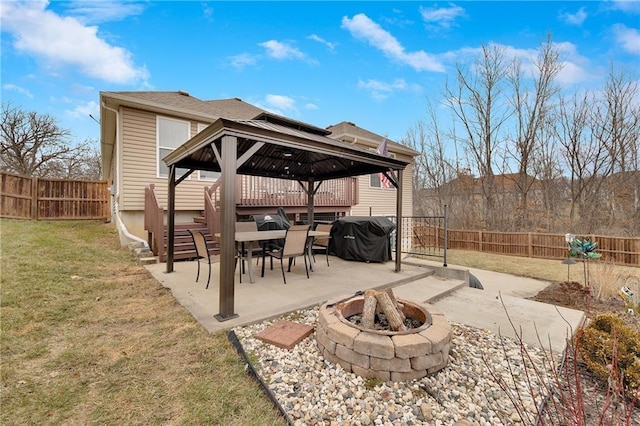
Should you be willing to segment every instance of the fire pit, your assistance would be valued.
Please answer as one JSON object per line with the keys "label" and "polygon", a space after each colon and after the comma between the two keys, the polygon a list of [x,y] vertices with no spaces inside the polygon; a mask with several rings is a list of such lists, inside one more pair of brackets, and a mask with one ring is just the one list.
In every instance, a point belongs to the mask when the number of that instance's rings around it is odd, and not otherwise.
{"label": "fire pit", "polygon": [[[356,297],[336,304],[326,303],[320,308],[316,336],[318,346],[325,359],[333,363],[341,365],[344,369],[366,378],[376,377],[384,381],[404,381],[421,378],[439,371],[447,365],[452,332],[450,325],[443,315],[434,306],[401,299],[397,300],[388,288],[385,292],[366,291],[364,297]],[[387,317],[389,323],[396,321],[395,330],[383,329],[378,320],[382,317]],[[383,301],[384,309],[372,302],[372,298]],[[404,325],[397,323],[396,313],[401,318]],[[370,324],[375,311],[376,324]],[[388,293],[390,302],[381,293]],[[394,307],[397,312],[390,312],[390,306]]]}

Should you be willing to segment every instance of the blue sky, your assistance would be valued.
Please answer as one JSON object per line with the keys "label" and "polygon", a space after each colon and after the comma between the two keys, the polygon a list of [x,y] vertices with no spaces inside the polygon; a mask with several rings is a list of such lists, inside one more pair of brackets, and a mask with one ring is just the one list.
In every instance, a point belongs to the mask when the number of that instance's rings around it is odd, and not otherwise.
{"label": "blue sky", "polygon": [[203,100],[237,97],[268,110],[321,127],[348,121],[398,142],[417,121],[425,118],[427,96],[438,100],[446,78],[454,78],[455,65],[470,60],[483,44],[497,43],[527,63],[549,33],[561,54],[564,68],[557,80],[565,90],[601,88],[612,64],[640,79],[640,1],[585,2],[581,1],[421,2],[349,2],[65,1],[1,1],[2,28],[1,101],[54,116],[61,127],[69,129],[76,140],[99,137],[99,128],[89,115],[99,119],[99,91],[184,90]]}

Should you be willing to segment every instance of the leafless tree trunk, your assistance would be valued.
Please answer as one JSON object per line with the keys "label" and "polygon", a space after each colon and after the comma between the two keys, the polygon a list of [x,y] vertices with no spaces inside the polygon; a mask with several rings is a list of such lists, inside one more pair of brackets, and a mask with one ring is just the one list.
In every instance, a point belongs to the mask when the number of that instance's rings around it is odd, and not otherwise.
{"label": "leafless tree trunk", "polygon": [[533,65],[534,69],[531,76],[532,88],[525,82],[526,78],[523,74],[522,65],[519,59],[515,61],[509,75],[513,91],[512,101],[515,114],[515,140],[509,145],[508,150],[517,167],[517,175],[514,180],[515,186],[518,193],[518,202],[516,212],[516,229],[522,229],[530,226],[528,214],[529,208],[528,196],[535,179],[533,164],[534,158],[539,150],[543,149],[544,141],[540,140],[543,128],[547,123],[546,118],[553,106],[553,97],[558,93],[559,89],[554,83],[555,78],[563,67],[558,60],[559,55],[557,50],[553,47],[550,36],[540,47],[538,56]]}
{"label": "leafless tree trunk", "polygon": [[487,227],[493,230],[496,226],[496,213],[497,207],[494,184],[494,172],[496,151],[502,142],[500,132],[502,124],[506,121],[511,113],[509,106],[501,102],[503,89],[507,73],[508,67],[505,63],[505,54],[503,49],[496,45],[482,46],[482,54],[470,69],[470,75],[462,66],[458,65],[456,85],[452,87],[447,83],[445,87],[445,101],[459,121],[459,125],[463,130],[464,136],[461,140],[480,174],[482,179],[482,190],[484,201],[483,217]]}

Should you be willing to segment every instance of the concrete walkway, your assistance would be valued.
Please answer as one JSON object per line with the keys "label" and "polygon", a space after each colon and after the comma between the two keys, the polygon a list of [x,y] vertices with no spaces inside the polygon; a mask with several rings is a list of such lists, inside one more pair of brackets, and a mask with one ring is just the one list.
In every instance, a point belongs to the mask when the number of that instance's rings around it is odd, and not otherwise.
{"label": "concrete walkway", "polygon": [[[374,263],[350,262],[331,256],[329,268],[321,255],[307,280],[301,258],[287,275],[287,285],[283,284],[279,265],[274,265],[274,270],[267,269],[264,277],[259,277],[259,268],[254,265],[257,278],[254,284],[249,283],[248,275],[243,275],[243,282],[239,284],[237,270],[235,274],[235,312],[239,317],[221,323],[213,317],[219,312],[219,264],[213,264],[210,288],[205,290],[207,265],[202,265],[200,283],[195,283],[197,262],[175,262],[175,272],[166,274],[166,264],[152,264],[145,266],[161,284],[171,290],[174,296],[209,332],[215,332],[276,317],[292,311],[316,306],[328,300],[333,300],[372,288],[393,287],[396,297],[435,304],[450,321],[488,330],[507,336],[515,336],[515,330],[522,331],[522,338],[526,343],[559,351],[564,350],[566,339],[579,325],[584,318],[583,312],[526,300],[550,284],[542,281],[485,271],[464,268],[453,265],[443,268],[440,263],[409,258],[403,260],[402,271],[396,274],[394,262]],[[478,277],[485,289],[481,290],[468,287],[468,271]]]}

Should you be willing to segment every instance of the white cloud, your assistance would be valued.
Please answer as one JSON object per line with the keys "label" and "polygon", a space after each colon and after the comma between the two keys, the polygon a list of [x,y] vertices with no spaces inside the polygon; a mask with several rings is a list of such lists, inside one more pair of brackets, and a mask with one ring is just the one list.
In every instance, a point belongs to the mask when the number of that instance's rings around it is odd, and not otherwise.
{"label": "white cloud", "polygon": [[258,58],[254,55],[245,53],[236,55],[229,58],[232,66],[238,69],[243,69],[244,67],[256,64]]}
{"label": "white cloud", "polygon": [[342,22],[342,27],[347,29],[354,37],[364,40],[374,47],[383,52],[387,57],[408,65],[418,71],[425,71],[444,72],[444,66],[433,56],[423,51],[409,52],[405,52],[404,48],[393,36],[363,14],[359,14],[350,19],[347,17],[343,17]]}
{"label": "white cloud", "polygon": [[436,27],[445,29],[449,29],[455,25],[455,21],[457,18],[465,16],[465,10],[461,7],[451,3],[449,7],[433,8],[420,7],[420,13],[424,22],[428,24],[431,27]]}
{"label": "white cloud", "polygon": [[131,53],[126,49],[110,45],[97,35],[98,28],[94,26],[85,26],[77,18],[60,16],[47,9],[48,1],[31,1],[29,2],[3,2],[2,29],[12,34],[14,39],[13,45],[18,50],[47,61],[49,66],[57,67],[64,66],[78,67],[83,74],[111,83],[145,83],[149,76],[145,67],[138,67],[133,63]]}
{"label": "white cloud", "polygon": [[640,14],[640,3],[636,0],[614,0],[607,3],[612,5],[612,9],[621,11],[632,14]]}
{"label": "white cloud", "polygon": [[318,110],[318,106],[312,103],[308,103],[304,105],[304,108],[308,110]]}
{"label": "white cloud", "polygon": [[588,16],[586,12],[584,6],[577,11],[577,12],[573,14],[569,13],[560,13],[560,19],[567,24],[579,26],[582,25]]}
{"label": "white cloud", "polygon": [[366,81],[359,80],[358,87],[369,91],[373,98],[380,100],[388,98],[393,92],[408,90],[410,87],[404,79],[396,79],[390,83],[370,79]]}
{"label": "white cloud", "polygon": [[99,117],[99,107],[97,102],[93,101],[85,101],[77,104],[74,109],[70,110],[65,110],[65,113],[68,117],[76,119],[81,119],[90,118],[89,115],[93,115],[93,117]]}
{"label": "white cloud", "polygon": [[560,43],[553,43],[553,47],[558,50],[562,68],[557,77],[558,82],[564,85],[568,85],[586,81],[590,78],[589,74],[586,70],[589,66],[589,59],[579,54],[577,47],[575,44],[568,42],[562,42]]}
{"label": "white cloud", "polygon": [[117,21],[122,20],[128,17],[141,14],[144,10],[144,6],[141,2],[123,1],[116,1],[76,0],[63,3],[68,13],[84,23],[97,23]]}
{"label": "white cloud", "polygon": [[[586,71],[590,67],[590,63],[589,59],[579,54],[575,44],[568,42],[563,42],[559,43],[553,43],[553,48],[557,50],[559,54],[559,61],[562,68],[556,77],[558,83],[565,85],[569,85],[589,80],[592,76]],[[537,72],[535,64],[539,53],[537,49],[523,49],[501,44],[495,44],[495,46],[503,51],[506,61],[510,61],[514,59],[518,59],[526,76],[531,76]],[[466,47],[458,50],[446,52],[442,56],[453,63],[464,64],[471,64],[482,55],[482,49]]]}
{"label": "white cloud", "polygon": [[204,3],[203,6],[203,14],[206,20],[209,21],[213,21],[214,10],[211,6],[210,8],[207,3]]}
{"label": "white cloud", "polygon": [[557,81],[565,86],[570,85],[577,83],[586,81],[589,79],[589,75],[584,68],[573,62],[567,61],[561,62],[562,67],[561,71],[557,74]]}
{"label": "white cloud", "polygon": [[34,97],[32,93],[27,89],[23,87],[12,84],[4,84],[2,87],[4,90],[17,92],[31,99]]}
{"label": "white cloud", "polygon": [[270,110],[276,111],[282,115],[286,115],[282,112],[296,112],[295,101],[293,98],[287,96],[281,95],[268,94],[265,99],[265,101]]}
{"label": "white cloud", "polygon": [[270,40],[259,44],[260,46],[265,48],[267,55],[272,58],[280,60],[289,59],[300,59],[304,58],[304,54],[296,48],[286,43],[280,42],[276,40]]}
{"label": "white cloud", "polygon": [[332,43],[327,41],[315,34],[313,34],[307,37],[307,38],[311,40],[313,40],[325,45],[332,53],[335,49],[335,43]]}
{"label": "white cloud", "polygon": [[640,30],[633,28],[629,28],[622,24],[614,25],[613,30],[615,37],[618,43],[622,45],[623,49],[630,53],[635,54],[640,54]]}

